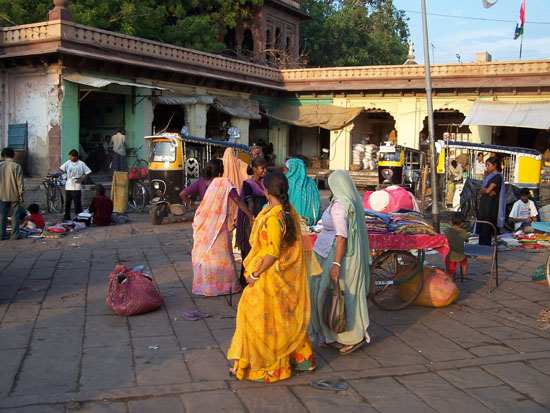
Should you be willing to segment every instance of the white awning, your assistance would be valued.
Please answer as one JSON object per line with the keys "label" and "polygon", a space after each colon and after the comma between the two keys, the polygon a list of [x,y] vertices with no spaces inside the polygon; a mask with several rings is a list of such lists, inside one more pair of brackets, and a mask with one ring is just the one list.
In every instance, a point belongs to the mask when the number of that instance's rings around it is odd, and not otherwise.
{"label": "white awning", "polygon": [[542,129],[546,130],[550,128],[550,101],[544,102],[518,102],[514,103],[494,102],[476,101],[468,114],[462,124],[468,125],[504,126]]}
{"label": "white awning", "polygon": [[96,88],[102,88],[111,84],[116,84],[125,86],[129,86],[152,89],[161,90],[168,90],[168,89],[156,86],[149,85],[131,82],[127,82],[113,79],[107,79],[77,74],[72,74],[68,75],[64,75],[64,80]]}

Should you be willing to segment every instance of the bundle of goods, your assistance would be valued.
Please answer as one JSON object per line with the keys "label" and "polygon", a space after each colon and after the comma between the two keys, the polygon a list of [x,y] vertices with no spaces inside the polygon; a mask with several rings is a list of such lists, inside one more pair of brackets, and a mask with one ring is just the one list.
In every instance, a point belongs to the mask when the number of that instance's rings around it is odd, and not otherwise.
{"label": "bundle of goods", "polygon": [[389,222],[389,218],[384,214],[369,210],[365,210],[365,220],[367,228],[367,232],[370,234],[385,234],[390,233],[387,226]]}
{"label": "bundle of goods", "polygon": [[43,236],[42,229],[38,228],[29,228],[29,226],[28,226],[24,228],[20,228],[20,234],[24,235],[27,238],[42,238]]}
{"label": "bundle of goods", "polygon": [[364,197],[363,204],[364,208],[378,212],[387,213],[396,211],[403,209],[419,211],[418,204],[413,194],[402,187],[395,185],[393,185],[378,191],[366,191]]}
{"label": "bundle of goods", "polygon": [[376,145],[372,144],[365,144],[364,147],[363,168],[366,169],[372,170],[376,169],[377,165],[377,158],[376,160],[377,149]]}
{"label": "bundle of goods", "polygon": [[42,234],[43,232],[43,238],[52,239],[58,239],[63,237],[68,231],[67,229],[62,226],[51,226],[43,229]]}
{"label": "bundle of goods", "polygon": [[[447,306],[456,301],[459,295],[459,291],[451,276],[447,275],[443,270],[436,268],[431,268],[425,267],[423,270],[424,279],[421,291],[417,297],[412,303],[416,305],[428,307],[442,307]],[[414,294],[417,290],[421,278],[417,276],[408,282],[396,285],[399,294],[403,300],[408,301]]]}
{"label": "bundle of goods", "polygon": [[401,210],[397,212],[389,213],[388,216],[390,222],[388,226],[390,232],[394,234],[411,235],[421,234],[436,235],[437,234],[433,227],[425,221],[421,214],[415,211]]}
{"label": "bundle of goods", "polygon": [[365,153],[365,145],[358,143],[360,144],[356,144],[352,145],[352,165],[359,165],[359,170],[361,167],[362,162],[363,164],[363,160]]}

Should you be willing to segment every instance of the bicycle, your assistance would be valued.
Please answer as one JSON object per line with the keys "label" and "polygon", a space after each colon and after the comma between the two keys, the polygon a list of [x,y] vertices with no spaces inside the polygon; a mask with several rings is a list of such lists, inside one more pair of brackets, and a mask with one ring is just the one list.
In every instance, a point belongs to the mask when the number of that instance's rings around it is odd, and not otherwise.
{"label": "bicycle", "polygon": [[45,189],[46,197],[46,204],[48,213],[54,212],[59,213],[63,212],[64,204],[63,192],[60,187],[64,185],[61,179],[62,173],[54,173],[52,174],[48,174],[42,183]]}
{"label": "bicycle", "polygon": [[149,203],[150,201],[150,194],[146,184],[145,185],[145,180],[147,177],[148,163],[145,159],[140,159],[138,153],[141,148],[128,148],[128,151],[136,157],[136,160],[128,172],[129,183],[128,192],[128,206],[138,212],[142,212]]}

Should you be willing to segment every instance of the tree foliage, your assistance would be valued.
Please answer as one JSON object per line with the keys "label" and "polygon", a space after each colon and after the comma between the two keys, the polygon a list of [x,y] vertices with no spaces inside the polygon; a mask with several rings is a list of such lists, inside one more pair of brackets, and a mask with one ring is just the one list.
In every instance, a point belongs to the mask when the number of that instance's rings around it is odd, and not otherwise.
{"label": "tree foliage", "polygon": [[[225,48],[222,41],[226,30],[234,28],[240,18],[247,18],[249,7],[262,4],[264,0],[69,0],[69,9],[73,12],[75,22],[103,29],[209,52],[216,52]],[[37,22],[46,20],[48,9],[54,8],[51,0],[0,0],[0,25],[7,26]]]}
{"label": "tree foliage", "polygon": [[310,16],[311,20],[303,22],[300,29],[302,50],[308,67],[325,67],[390,64],[402,64],[406,59],[408,48],[407,42],[409,35],[407,21],[404,12],[396,9],[392,0],[301,0],[302,10]]}

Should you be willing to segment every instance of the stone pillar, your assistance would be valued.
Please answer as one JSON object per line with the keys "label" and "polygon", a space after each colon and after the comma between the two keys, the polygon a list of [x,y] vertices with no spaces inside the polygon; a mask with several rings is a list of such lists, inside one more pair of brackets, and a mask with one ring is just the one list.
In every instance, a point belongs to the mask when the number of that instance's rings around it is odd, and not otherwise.
{"label": "stone pillar", "polygon": [[240,132],[240,138],[236,139],[236,143],[244,144],[245,145],[249,145],[249,130],[250,120],[242,118],[235,117],[231,117],[231,126],[238,128]]}
{"label": "stone pillar", "polygon": [[186,124],[188,127],[189,135],[202,138],[206,138],[206,131],[207,113],[210,106],[206,104],[198,103],[196,104],[184,105],[185,112],[186,116]]}
{"label": "stone pillar", "polygon": [[48,21],[55,20],[62,20],[73,21],[73,16],[71,12],[67,9],[68,4],[68,0],[54,0],[54,9],[48,12]]}
{"label": "stone pillar", "polygon": [[342,129],[333,131],[330,132],[330,151],[329,155],[330,169],[334,170],[338,169],[349,170],[351,162],[351,141],[352,143],[351,131],[354,126],[353,122]]}
{"label": "stone pillar", "polygon": [[276,166],[282,167],[288,155],[289,126],[289,125],[283,123],[279,124],[276,124],[274,128],[269,130],[269,140],[273,143],[274,151],[276,156],[275,163]]}

